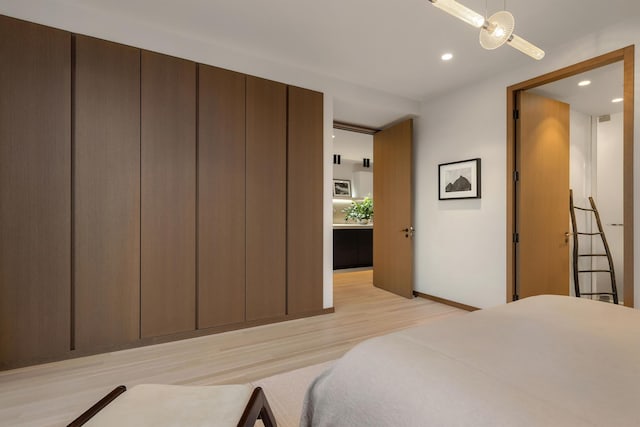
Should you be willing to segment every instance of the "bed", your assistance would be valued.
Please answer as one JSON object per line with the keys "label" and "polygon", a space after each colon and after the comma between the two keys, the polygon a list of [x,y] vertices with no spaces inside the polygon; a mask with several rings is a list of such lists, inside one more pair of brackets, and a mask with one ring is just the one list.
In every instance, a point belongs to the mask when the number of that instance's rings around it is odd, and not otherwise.
{"label": "bed", "polygon": [[559,296],[538,296],[368,340],[356,346],[311,384],[304,400],[301,426],[512,426],[640,426],[640,311],[597,301]]}

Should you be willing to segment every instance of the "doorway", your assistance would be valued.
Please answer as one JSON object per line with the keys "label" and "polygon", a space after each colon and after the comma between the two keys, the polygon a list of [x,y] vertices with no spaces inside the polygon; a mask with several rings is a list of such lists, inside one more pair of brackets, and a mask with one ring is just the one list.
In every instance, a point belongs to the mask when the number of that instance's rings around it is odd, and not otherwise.
{"label": "doorway", "polygon": [[[634,293],[633,284],[633,143],[634,47],[630,46],[518,84],[507,88],[507,170],[509,174],[507,184],[507,301],[515,300],[520,297],[535,294],[527,290],[522,296],[519,289],[524,282],[522,274],[528,274],[526,269],[521,269],[520,263],[534,265],[538,260],[526,254],[519,253],[520,249],[519,223],[522,219],[522,208],[519,203],[522,190],[518,167],[518,142],[520,137],[518,133],[520,116],[516,108],[525,92],[544,85],[618,62],[622,62],[624,71],[623,96],[623,110],[621,115],[623,123],[622,138],[623,163],[622,168],[622,182],[623,216],[624,230],[622,231],[623,261],[622,273],[623,279],[623,298],[625,306],[633,306]],[[543,248],[547,245],[562,247],[561,240],[568,241],[563,235],[553,237],[557,242],[549,243],[538,237],[538,242]],[[566,278],[554,279],[567,285],[565,294],[569,294],[569,277],[568,273]],[[568,208],[565,217],[567,231],[569,226],[568,217]],[[568,244],[559,250],[568,253]]]}
{"label": "doorway", "polygon": [[[572,191],[577,233],[599,233],[600,229],[593,212],[586,210],[591,208],[590,196],[596,205],[613,266],[613,275],[609,273],[610,267],[603,240],[600,234],[573,234],[568,240],[569,251],[573,254],[574,242],[578,243],[577,247],[576,268],[574,268],[574,256],[571,256],[570,294],[575,296],[578,289],[581,296],[595,293],[592,298],[611,301],[614,295],[604,295],[614,290],[611,283],[615,283],[617,299],[622,303],[624,294],[623,195],[623,81],[624,71],[621,61],[527,90],[524,94],[530,93],[564,102],[570,109],[568,155],[569,187]],[[565,190],[564,196],[565,212],[567,203]],[[566,228],[566,215],[561,225]],[[521,285],[519,296],[524,297]],[[573,222],[568,230],[573,233]],[[521,114],[522,119],[526,119],[526,114]],[[563,294],[568,290],[563,286]]]}
{"label": "doorway", "polygon": [[355,269],[371,269],[373,265],[373,222],[371,204],[373,197],[373,181],[374,169],[373,146],[373,135],[375,131],[371,130],[338,127],[334,124],[333,135],[333,170],[332,193],[333,233],[333,272],[343,272]]}
{"label": "doorway", "polygon": [[[334,153],[334,197],[333,202],[334,272],[340,256],[351,253],[357,259],[363,248],[353,247],[364,241],[369,246],[367,251],[372,257],[370,265],[373,269],[373,282],[374,286],[407,298],[413,298],[413,236],[414,230],[412,222],[413,206],[412,198],[413,192],[412,156],[413,146],[413,119],[407,119],[396,122],[381,130],[372,132],[373,138],[365,140],[373,150],[369,158],[362,158],[362,163],[358,164],[360,156],[354,163],[347,158],[343,163],[342,154]],[[349,212],[357,203],[363,203],[362,196],[365,201],[372,198],[375,202],[375,221],[360,222],[358,217],[350,217]],[[354,131],[345,127],[350,125],[334,124],[334,148],[338,147],[340,132],[346,130]],[[347,233],[364,235],[367,231],[372,240],[347,238]],[[353,250],[345,251],[341,247],[346,241]],[[372,168],[374,156],[376,160],[375,175]],[[364,181],[360,176],[363,172],[368,175]],[[359,127],[356,132],[362,133],[363,128]],[[346,163],[346,172],[342,164]],[[344,209],[344,201],[348,205]],[[347,175],[339,176],[340,172]],[[372,230],[362,230],[366,227]]]}

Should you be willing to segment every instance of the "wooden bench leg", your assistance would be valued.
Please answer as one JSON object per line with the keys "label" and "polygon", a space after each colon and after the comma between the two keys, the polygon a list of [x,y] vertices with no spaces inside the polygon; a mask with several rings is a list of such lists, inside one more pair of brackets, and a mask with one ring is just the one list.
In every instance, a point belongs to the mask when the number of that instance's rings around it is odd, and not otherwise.
{"label": "wooden bench leg", "polygon": [[70,423],[67,427],[79,427],[85,424],[86,422],[120,395],[126,391],[126,387],[124,385],[120,385],[113,390],[90,408]]}
{"label": "wooden bench leg", "polygon": [[248,403],[240,420],[238,423],[238,427],[253,427],[257,419],[261,419],[265,427],[277,427],[276,421],[263,391],[260,387],[256,387],[253,391]]}

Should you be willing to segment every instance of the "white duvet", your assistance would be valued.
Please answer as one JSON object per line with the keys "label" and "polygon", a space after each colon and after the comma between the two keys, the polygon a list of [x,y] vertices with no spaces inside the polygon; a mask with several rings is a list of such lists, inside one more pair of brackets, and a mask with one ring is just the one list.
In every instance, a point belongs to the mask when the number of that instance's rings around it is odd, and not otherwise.
{"label": "white duvet", "polygon": [[539,296],[369,340],[358,345],[312,383],[305,398],[301,426],[589,426],[640,426],[640,311],[596,301],[560,296]]}

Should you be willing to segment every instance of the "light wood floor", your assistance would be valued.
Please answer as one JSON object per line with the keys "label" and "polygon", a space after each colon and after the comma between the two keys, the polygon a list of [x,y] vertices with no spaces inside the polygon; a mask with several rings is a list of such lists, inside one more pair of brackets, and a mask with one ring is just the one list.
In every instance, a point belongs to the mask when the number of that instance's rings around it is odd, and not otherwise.
{"label": "light wood floor", "polygon": [[247,382],[295,369],[338,358],[357,343],[371,337],[465,313],[458,309],[423,299],[405,299],[373,287],[371,270],[334,274],[334,299],[335,313],[192,339],[0,372],[0,426],[38,426],[65,425],[118,384],[130,386],[140,383],[189,384],[204,385]]}

